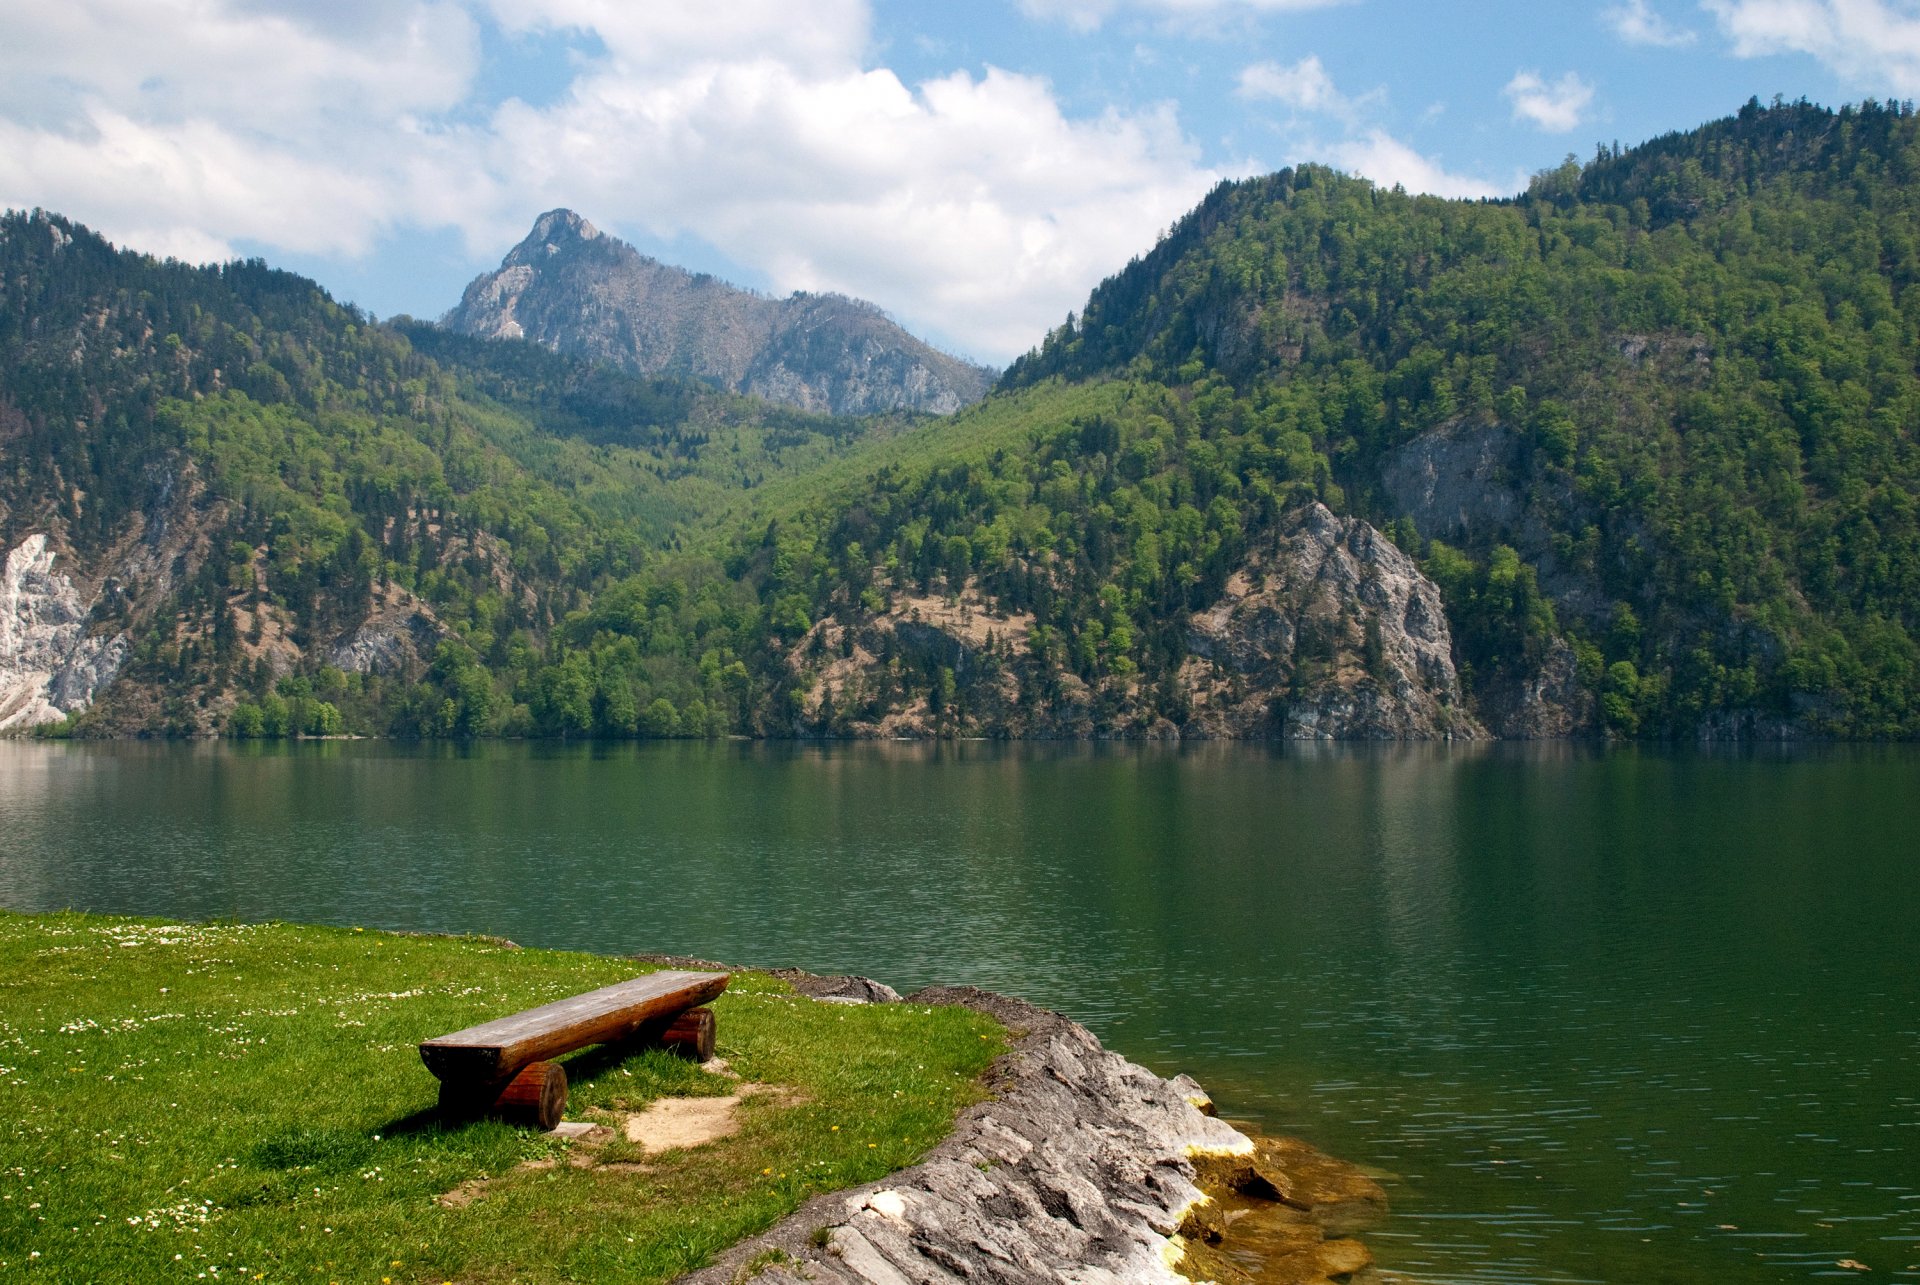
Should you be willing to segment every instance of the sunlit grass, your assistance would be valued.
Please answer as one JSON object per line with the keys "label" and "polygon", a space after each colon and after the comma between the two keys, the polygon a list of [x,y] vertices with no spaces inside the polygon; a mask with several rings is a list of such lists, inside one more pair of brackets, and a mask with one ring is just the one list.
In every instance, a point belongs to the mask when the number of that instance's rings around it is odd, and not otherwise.
{"label": "sunlit grass", "polygon": [[[717,1003],[719,1051],[746,1080],[790,1087],[792,1095],[746,1100],[739,1134],[699,1148],[646,1158],[616,1142],[589,1168],[563,1162],[570,1144],[489,1121],[444,1128],[431,1114],[437,1087],[414,1051],[418,1040],[645,971],[630,960],[510,948],[500,943],[279,925],[194,925],[73,915],[0,916],[0,1277],[54,1280],[667,1280],[789,1212],[814,1193],[868,1181],[913,1161],[945,1133],[1004,1037],[988,1019],[963,1009],[817,1004],[768,977],[744,973]],[[728,1094],[735,1084],[660,1051],[617,1061],[590,1051],[570,1061],[569,1119],[595,1118],[667,1095]],[[445,1208],[435,1197],[484,1178],[479,1197],[463,1208]]]}

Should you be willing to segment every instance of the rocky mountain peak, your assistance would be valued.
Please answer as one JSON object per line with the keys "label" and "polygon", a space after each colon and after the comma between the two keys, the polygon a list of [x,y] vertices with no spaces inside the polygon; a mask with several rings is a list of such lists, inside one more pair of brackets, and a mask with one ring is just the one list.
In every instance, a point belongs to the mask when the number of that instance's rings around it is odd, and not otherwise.
{"label": "rocky mountain peak", "polygon": [[506,257],[502,266],[526,265],[533,266],[547,258],[579,244],[600,239],[604,234],[590,222],[570,209],[558,208],[542,214],[535,221],[530,232]]}
{"label": "rocky mountain peak", "polygon": [[938,351],[899,327],[875,305],[833,294],[799,294],[776,300],[651,259],[564,207],[543,214],[497,270],[475,279],[442,323],[459,333],[483,337],[525,338],[566,354],[608,362],[638,373],[689,376],[809,411],[859,415],[895,411],[950,413],[985,396],[995,372]]}

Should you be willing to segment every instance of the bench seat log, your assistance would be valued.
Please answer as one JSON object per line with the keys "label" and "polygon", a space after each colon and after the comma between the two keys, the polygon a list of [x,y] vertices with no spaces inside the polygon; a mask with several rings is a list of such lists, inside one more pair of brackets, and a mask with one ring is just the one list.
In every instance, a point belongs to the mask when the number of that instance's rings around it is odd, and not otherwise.
{"label": "bench seat log", "polygon": [[[548,1060],[583,1047],[628,1040],[651,1025],[663,1025],[669,1030],[680,1013],[716,999],[727,987],[730,974],[675,971],[660,971],[461,1030],[419,1044],[420,1055],[428,1069],[445,1084],[483,1086],[507,1081],[533,1062]],[[706,1035],[706,1048],[711,1048],[711,1034]]]}

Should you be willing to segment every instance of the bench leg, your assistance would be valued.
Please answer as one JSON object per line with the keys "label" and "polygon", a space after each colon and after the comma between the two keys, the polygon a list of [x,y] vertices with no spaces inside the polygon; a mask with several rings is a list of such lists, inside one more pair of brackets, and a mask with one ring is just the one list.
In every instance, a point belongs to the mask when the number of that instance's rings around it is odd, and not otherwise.
{"label": "bench leg", "polygon": [[659,1037],[658,1042],[671,1051],[697,1062],[710,1061],[714,1055],[717,1022],[713,1009],[706,1007],[696,1007],[681,1012]]}
{"label": "bench leg", "polygon": [[716,1032],[716,1016],[710,1008],[698,1007],[685,1010],[669,1018],[657,1019],[644,1024],[613,1046],[623,1058],[649,1049],[660,1048],[695,1062],[705,1062],[714,1056]]}
{"label": "bench leg", "polygon": [[531,1124],[546,1132],[557,1126],[564,1111],[568,1090],[565,1069],[558,1062],[544,1061],[530,1064],[504,1084],[465,1085],[445,1082],[440,1085],[439,1108],[443,1115],[460,1118],[488,1115],[517,1123]]}

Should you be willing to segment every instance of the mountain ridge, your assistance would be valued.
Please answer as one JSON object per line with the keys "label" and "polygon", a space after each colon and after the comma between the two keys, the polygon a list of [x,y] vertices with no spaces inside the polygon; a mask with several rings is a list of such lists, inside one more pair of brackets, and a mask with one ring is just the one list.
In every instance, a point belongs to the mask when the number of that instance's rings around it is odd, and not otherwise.
{"label": "mountain ridge", "polygon": [[[475,339],[416,322],[377,325],[300,279],[252,263],[197,270],[118,252],[58,217],[8,215],[0,229],[0,541],[19,558],[29,637],[102,639],[120,674],[71,730],[278,734],[328,727],[400,734],[1351,738],[1598,736],[1746,740],[1920,734],[1920,123],[1907,106],[1749,106],[1733,118],[1539,174],[1526,195],[1498,203],[1419,198],[1313,165],[1222,185],[1007,374],[1000,391],[948,418],[829,419],[722,392],[690,377],[630,374],[521,341]],[[587,255],[608,247],[562,218],[544,228]],[[43,649],[16,659],[35,675],[61,668]]]}
{"label": "mountain ridge", "polygon": [[441,323],[463,335],[528,339],[569,355],[610,362],[638,373],[688,375],[809,411],[843,414],[894,412],[950,413],[981,398],[992,382],[992,372],[941,352],[897,326],[876,305],[840,295],[799,293],[778,300],[652,259],[563,207],[539,215],[527,236],[507,253],[499,270],[476,277]]}

